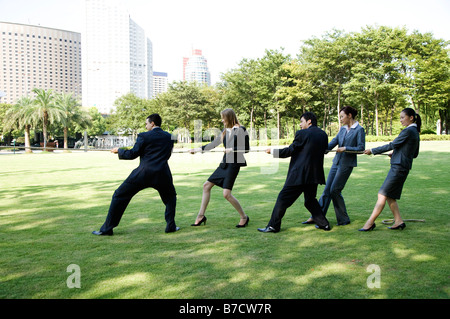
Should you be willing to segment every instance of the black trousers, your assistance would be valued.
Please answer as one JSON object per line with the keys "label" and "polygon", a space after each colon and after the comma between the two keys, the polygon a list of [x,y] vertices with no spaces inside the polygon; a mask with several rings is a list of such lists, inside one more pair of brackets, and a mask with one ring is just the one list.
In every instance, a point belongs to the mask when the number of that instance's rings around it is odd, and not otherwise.
{"label": "black trousers", "polygon": [[271,218],[268,225],[280,231],[281,221],[284,216],[286,211],[297,199],[303,192],[305,197],[304,205],[311,214],[316,224],[321,227],[325,226],[329,224],[316,198],[318,184],[309,184],[311,185],[306,185],[284,186],[280,192],[273,210]]}
{"label": "black trousers", "polygon": [[151,187],[157,190],[162,200],[166,207],[165,208],[166,232],[174,231],[176,227],[175,221],[176,201],[176,193],[173,184],[157,185],[152,186],[150,185],[144,185],[137,183],[131,183],[125,180],[114,193],[112,199],[106,220],[99,231],[104,232],[108,232],[118,225],[126,208],[133,197],[135,195],[140,191],[146,188]]}

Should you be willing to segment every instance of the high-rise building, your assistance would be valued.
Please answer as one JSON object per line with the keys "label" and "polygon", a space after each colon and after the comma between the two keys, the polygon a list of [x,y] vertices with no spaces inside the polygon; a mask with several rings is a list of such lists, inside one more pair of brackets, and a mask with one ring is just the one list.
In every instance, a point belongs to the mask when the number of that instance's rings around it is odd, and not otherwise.
{"label": "high-rise building", "polygon": [[190,57],[183,58],[183,79],[188,82],[204,83],[211,86],[211,80],[206,58],[202,54],[202,50],[194,49]]}
{"label": "high-rise building", "polygon": [[164,72],[153,72],[153,97],[156,97],[158,94],[166,92],[168,88],[168,74]]}
{"label": "high-rise building", "polygon": [[33,96],[32,89],[37,88],[47,90],[51,89],[56,92],[73,93],[75,98],[82,99],[81,33],[37,26],[0,22],[0,32],[2,47],[0,51],[0,92],[4,95],[0,99],[1,103],[15,104],[20,97],[27,96]]}
{"label": "high-rise building", "polygon": [[83,106],[95,106],[101,113],[108,114],[114,109],[114,101],[121,96],[131,92],[142,98],[149,98],[153,95],[152,45],[151,41],[146,37],[145,32],[138,24],[131,19],[127,11],[123,6],[121,1],[115,0],[85,0],[85,29],[83,35],[84,46],[83,51]]}

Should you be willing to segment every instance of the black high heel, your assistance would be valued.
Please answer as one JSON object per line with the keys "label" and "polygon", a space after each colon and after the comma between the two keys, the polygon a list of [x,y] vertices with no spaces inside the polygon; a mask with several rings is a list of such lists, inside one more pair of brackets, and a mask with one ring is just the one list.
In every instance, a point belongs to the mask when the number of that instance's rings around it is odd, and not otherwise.
{"label": "black high heel", "polygon": [[376,228],[375,222],[370,228],[366,229],[362,228],[358,230],[361,231],[365,232],[374,230],[375,226]]}
{"label": "black high heel", "polygon": [[247,226],[249,222],[249,216],[247,216],[247,219],[244,225],[239,225],[239,224],[235,226],[238,228],[242,228]]}
{"label": "black high heel", "polygon": [[401,224],[395,227],[388,227],[388,229],[395,230],[400,230],[398,229],[403,230],[406,226],[406,224],[404,223]]}
{"label": "black high heel", "polygon": [[203,216],[203,217],[199,223],[197,224],[193,223],[195,224],[191,224],[191,226],[200,226],[203,222],[205,226],[206,224],[206,220],[207,220],[206,216]]}

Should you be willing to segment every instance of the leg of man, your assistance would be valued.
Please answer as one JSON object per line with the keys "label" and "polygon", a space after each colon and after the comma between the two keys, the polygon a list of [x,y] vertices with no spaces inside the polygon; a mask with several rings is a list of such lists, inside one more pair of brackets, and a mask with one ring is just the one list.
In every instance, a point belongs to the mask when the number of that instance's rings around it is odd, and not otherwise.
{"label": "leg of man", "polygon": [[317,226],[322,227],[329,225],[328,221],[325,217],[319,204],[316,198],[317,192],[317,184],[312,184],[310,185],[306,185],[302,186],[304,193],[305,200],[304,205],[308,210],[311,214]]}
{"label": "leg of man", "polygon": [[274,228],[279,232],[281,225],[281,221],[286,211],[297,199],[302,193],[302,189],[298,186],[284,186],[282,190],[280,191],[269,222],[268,225]]}
{"label": "leg of man", "polygon": [[352,172],[353,167],[339,167],[336,174],[331,187],[331,192],[330,194],[332,199],[338,225],[343,225],[349,223],[350,219],[347,212],[344,199],[342,195],[342,191],[344,188],[346,183]]}
{"label": "leg of man", "polygon": [[114,193],[112,199],[107,217],[105,222],[101,227],[100,231],[105,233],[110,231],[118,225],[125,210],[134,195],[136,194],[145,187],[124,181]]}
{"label": "leg of man", "polygon": [[166,185],[162,188],[157,188],[160,195],[161,199],[165,205],[165,213],[166,227],[165,232],[172,232],[176,230],[175,216],[176,210],[176,200],[177,202],[176,192],[173,184],[169,185]]}

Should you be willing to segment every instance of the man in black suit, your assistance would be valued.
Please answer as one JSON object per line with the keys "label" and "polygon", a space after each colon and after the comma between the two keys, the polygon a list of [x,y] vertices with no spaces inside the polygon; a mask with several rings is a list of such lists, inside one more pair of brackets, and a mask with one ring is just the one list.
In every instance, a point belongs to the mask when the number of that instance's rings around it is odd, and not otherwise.
{"label": "man in black suit", "polygon": [[[297,199],[303,192],[305,199],[304,205],[312,215],[317,226],[315,227],[325,230],[331,230],[330,226],[321,209],[316,198],[318,184],[325,184],[325,177],[323,167],[324,155],[328,145],[328,136],[324,131],[317,127],[317,119],[313,112],[306,112],[301,117],[301,130],[297,131],[293,142],[290,146],[283,149],[277,149],[273,150],[273,157],[284,158],[291,157],[289,168],[285,184],[278,196],[271,218],[266,228],[257,229],[262,232],[280,232],[281,221],[286,211]],[[268,149],[266,152],[270,154],[272,150]]]}
{"label": "man in black suit", "polygon": [[161,122],[161,117],[157,114],[153,114],[146,118],[146,126],[147,132],[141,133],[138,136],[134,147],[130,150],[115,148],[110,151],[113,153],[118,153],[119,159],[130,160],[140,157],[140,164],[128,177],[114,193],[106,220],[99,231],[91,232],[95,235],[113,235],[113,228],[118,225],[123,214],[132,197],[145,188],[152,187],[158,191],[165,206],[166,233],[173,232],[179,230],[175,223],[176,197],[176,192],[173,183],[172,175],[168,163],[168,161],[172,153],[174,142],[170,133],[164,131],[160,128]]}

